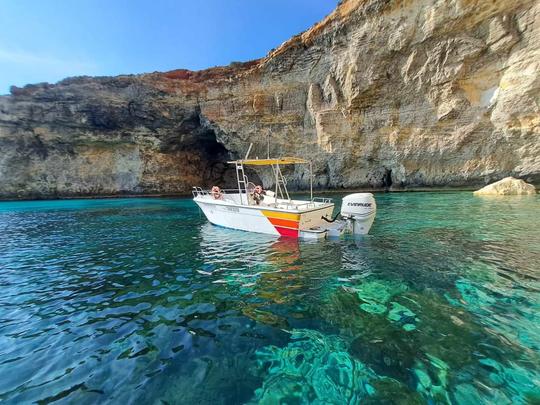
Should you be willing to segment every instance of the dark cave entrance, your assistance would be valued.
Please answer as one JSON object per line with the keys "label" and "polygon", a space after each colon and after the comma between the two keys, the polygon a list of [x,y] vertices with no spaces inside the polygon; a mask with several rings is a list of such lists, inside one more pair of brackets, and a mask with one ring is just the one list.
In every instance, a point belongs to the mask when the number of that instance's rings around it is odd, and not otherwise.
{"label": "dark cave entrance", "polygon": [[[235,158],[234,154],[218,141],[215,128],[198,112],[182,120],[177,132],[162,141],[162,152],[173,153],[182,153],[191,158],[182,163],[187,173],[191,173],[193,177],[198,177],[199,185],[204,188],[208,188],[214,185],[224,189],[233,189],[237,187],[235,166],[226,162]],[[253,183],[260,184],[260,178],[255,172],[249,170],[245,172]]]}
{"label": "dark cave entrance", "polygon": [[386,192],[387,191],[388,191],[392,185],[392,170],[390,169],[385,169],[382,180],[382,185]]}

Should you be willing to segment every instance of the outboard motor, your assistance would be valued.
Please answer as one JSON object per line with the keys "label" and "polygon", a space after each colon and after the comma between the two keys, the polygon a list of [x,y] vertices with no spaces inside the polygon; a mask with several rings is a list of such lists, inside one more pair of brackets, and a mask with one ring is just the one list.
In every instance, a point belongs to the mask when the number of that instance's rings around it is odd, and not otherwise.
{"label": "outboard motor", "polygon": [[376,216],[376,203],[372,193],[356,193],[345,196],[342,201],[340,216],[346,220],[349,227],[354,235],[364,235],[368,233]]}

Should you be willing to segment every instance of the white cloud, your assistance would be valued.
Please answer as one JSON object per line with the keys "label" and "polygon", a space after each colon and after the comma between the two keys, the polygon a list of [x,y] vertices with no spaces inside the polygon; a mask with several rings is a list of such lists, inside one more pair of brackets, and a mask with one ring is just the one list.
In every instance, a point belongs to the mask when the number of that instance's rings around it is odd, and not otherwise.
{"label": "white cloud", "polygon": [[54,56],[0,47],[0,94],[4,93],[3,88],[7,89],[12,83],[20,86],[28,83],[43,82],[55,82],[69,76],[88,75],[96,75],[100,73],[98,65],[91,61],[84,60],[73,58],[61,58]]}
{"label": "white cloud", "polygon": [[0,61],[21,65],[30,66],[34,66],[38,69],[43,68],[64,70],[69,69],[78,71],[85,70],[93,71],[97,69],[97,65],[92,62],[74,59],[66,59],[58,58],[53,56],[36,54],[24,51],[4,49],[0,48]]}

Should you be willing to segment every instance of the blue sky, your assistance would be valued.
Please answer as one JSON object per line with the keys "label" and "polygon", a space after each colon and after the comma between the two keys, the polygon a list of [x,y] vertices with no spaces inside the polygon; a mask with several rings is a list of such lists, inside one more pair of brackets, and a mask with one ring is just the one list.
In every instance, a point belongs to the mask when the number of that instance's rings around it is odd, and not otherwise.
{"label": "blue sky", "polygon": [[111,75],[171,70],[179,68],[196,69],[228,64],[232,61],[245,61],[261,57],[293,35],[305,30],[331,12],[337,4],[337,0],[121,0],[0,0],[0,94],[7,94],[10,85],[22,86],[27,83],[46,82],[53,83],[67,76],[84,75]]}

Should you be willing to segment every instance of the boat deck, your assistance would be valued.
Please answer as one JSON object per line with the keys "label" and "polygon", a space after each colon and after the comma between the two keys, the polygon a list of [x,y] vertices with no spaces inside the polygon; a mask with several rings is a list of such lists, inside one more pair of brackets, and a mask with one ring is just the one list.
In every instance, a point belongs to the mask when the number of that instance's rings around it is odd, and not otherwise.
{"label": "boat deck", "polygon": [[315,210],[334,205],[331,198],[315,198],[311,201],[290,199],[290,200],[277,198],[271,195],[264,195],[264,199],[258,203],[251,198],[251,196],[245,193],[239,193],[238,190],[221,190],[222,193],[220,199],[215,199],[211,192],[198,188],[193,190],[194,199],[197,201],[211,204],[222,205],[238,206],[254,208],[275,210],[300,213]]}

